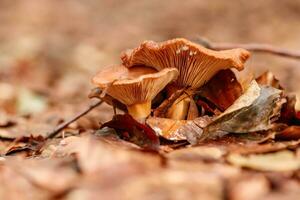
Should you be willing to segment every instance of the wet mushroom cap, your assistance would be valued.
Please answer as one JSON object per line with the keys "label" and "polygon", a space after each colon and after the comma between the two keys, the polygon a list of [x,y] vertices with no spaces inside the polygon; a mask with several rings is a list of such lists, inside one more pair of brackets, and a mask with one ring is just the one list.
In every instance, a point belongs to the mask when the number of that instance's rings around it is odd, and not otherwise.
{"label": "wet mushroom cap", "polygon": [[180,87],[189,87],[196,88],[201,86],[206,82],[221,69],[234,68],[238,70],[242,70],[247,59],[249,58],[250,54],[247,50],[241,49],[235,49],[220,51],[211,50],[189,41],[185,39],[180,38],[178,39],[169,40],[161,43],[157,43],[152,41],[146,41],[136,48],[125,52],[121,56],[123,63],[128,69],[137,65],[143,65],[150,66],[158,70],[166,68],[177,68],[180,74],[175,83]]}
{"label": "wet mushroom cap", "polygon": [[169,68],[158,71],[152,68],[143,66],[136,66],[129,69],[123,66],[112,66],[114,67],[107,68],[98,73],[92,80],[93,84],[97,86],[102,89],[107,89],[107,93],[121,102],[126,105],[131,105],[136,103],[140,103],[150,101],[169,83],[174,80],[178,77],[178,70],[175,68]]}

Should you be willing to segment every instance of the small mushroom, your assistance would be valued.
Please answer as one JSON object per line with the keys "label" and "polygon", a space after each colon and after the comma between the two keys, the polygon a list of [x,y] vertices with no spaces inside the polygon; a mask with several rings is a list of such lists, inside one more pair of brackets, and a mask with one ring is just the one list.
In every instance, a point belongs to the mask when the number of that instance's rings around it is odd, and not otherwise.
{"label": "small mushroom", "polygon": [[[230,50],[218,51],[211,50],[194,43],[182,38],[180,38],[158,43],[151,41],[146,41],[136,48],[123,53],[121,57],[123,64],[128,68],[138,65],[146,65],[159,70],[167,68],[177,68],[179,72],[179,77],[174,83],[176,89],[189,88],[195,91],[195,90],[203,85],[215,75],[219,71],[223,69],[234,68],[240,71],[244,68],[244,64],[251,54],[247,50],[239,48]],[[191,95],[184,94],[183,97],[178,97],[183,100],[173,103],[167,116],[172,118],[177,115],[176,119],[182,119],[187,114],[177,113],[179,109],[182,112],[186,112],[185,109],[189,105],[179,105],[182,104],[187,104],[193,100],[190,96],[194,94],[192,92]]]}
{"label": "small mushroom", "polygon": [[93,84],[94,84],[101,89],[106,91],[108,95],[116,99],[127,106],[128,113],[132,116],[137,120],[142,121],[151,114],[151,102],[156,95],[169,83],[174,80],[178,77],[178,70],[175,68],[169,68],[158,71],[152,68],[144,66],[136,66],[129,69],[123,66],[112,66],[114,67],[107,68],[99,72],[92,80]]}

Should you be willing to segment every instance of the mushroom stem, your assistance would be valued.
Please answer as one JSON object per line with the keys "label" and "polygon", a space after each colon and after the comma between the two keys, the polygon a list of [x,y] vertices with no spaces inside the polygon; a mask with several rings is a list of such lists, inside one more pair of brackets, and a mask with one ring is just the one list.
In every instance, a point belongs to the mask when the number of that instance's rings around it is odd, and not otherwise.
{"label": "mushroom stem", "polygon": [[189,108],[190,104],[190,98],[187,94],[183,94],[177,99],[169,109],[167,113],[167,117],[172,119],[181,120],[185,119],[188,113]]}
{"label": "mushroom stem", "polygon": [[134,105],[129,105],[127,106],[128,112],[131,116],[137,120],[143,120],[150,115],[151,111],[151,101],[145,101],[147,102],[132,104]]}
{"label": "mushroom stem", "polygon": [[190,108],[190,104],[193,99],[194,89],[193,89],[190,88],[185,90],[184,94],[181,95],[172,105],[168,110],[166,116],[169,118],[179,120],[185,120],[188,114]]}

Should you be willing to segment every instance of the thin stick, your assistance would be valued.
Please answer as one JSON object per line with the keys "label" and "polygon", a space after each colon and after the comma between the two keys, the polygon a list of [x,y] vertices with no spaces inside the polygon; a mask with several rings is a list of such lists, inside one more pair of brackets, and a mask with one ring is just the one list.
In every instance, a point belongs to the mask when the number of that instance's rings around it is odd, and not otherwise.
{"label": "thin stick", "polygon": [[87,108],[83,111],[79,113],[70,119],[59,125],[52,131],[48,134],[47,138],[53,138],[62,130],[68,126],[68,125],[77,120],[88,113],[92,110],[98,106],[99,106],[104,102],[101,100],[97,100],[97,101],[93,103]]}
{"label": "thin stick", "polygon": [[271,45],[267,44],[263,44],[251,43],[247,44],[229,43],[217,43],[211,42],[208,40],[204,38],[200,37],[199,39],[198,37],[198,42],[208,48],[215,50],[223,50],[237,48],[243,48],[250,51],[255,52],[263,53],[267,53],[280,56],[296,59],[300,59],[300,51],[298,50],[292,50],[283,48],[275,47]]}

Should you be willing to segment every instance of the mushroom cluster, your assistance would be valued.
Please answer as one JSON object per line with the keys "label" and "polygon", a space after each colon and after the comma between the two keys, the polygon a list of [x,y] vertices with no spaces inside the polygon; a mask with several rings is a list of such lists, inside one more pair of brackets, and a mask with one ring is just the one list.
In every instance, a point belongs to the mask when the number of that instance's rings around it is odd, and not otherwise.
{"label": "mushroom cluster", "polygon": [[[126,111],[135,119],[143,123],[147,117],[150,116],[153,109],[166,101],[179,90],[183,90],[183,93],[174,101],[168,107],[163,117],[172,119],[185,120],[188,116],[194,118],[198,117],[198,109],[194,99],[194,94],[218,72],[225,69],[234,68],[240,71],[244,68],[244,64],[250,55],[248,51],[239,48],[235,49],[220,51],[214,51],[201,46],[185,39],[178,38],[159,43],[151,41],[145,41],[138,47],[132,50],[128,50],[121,55],[122,65],[109,67],[99,72],[91,81],[109,97],[101,99],[109,99],[108,103],[113,104],[111,100],[114,100],[126,106]],[[190,116],[191,110],[193,114]]]}

